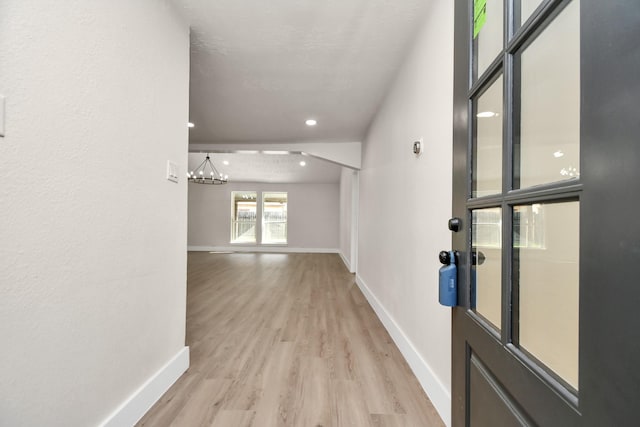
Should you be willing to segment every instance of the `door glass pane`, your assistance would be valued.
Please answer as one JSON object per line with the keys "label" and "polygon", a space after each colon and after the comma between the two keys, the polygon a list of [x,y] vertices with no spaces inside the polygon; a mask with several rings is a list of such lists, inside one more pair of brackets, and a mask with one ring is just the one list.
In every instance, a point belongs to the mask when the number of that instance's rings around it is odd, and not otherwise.
{"label": "door glass pane", "polygon": [[524,205],[514,207],[513,241],[514,245],[514,280],[518,282],[519,330],[519,346],[543,363],[576,390],[578,389],[579,275],[579,202],[572,202]]}
{"label": "door glass pane", "polygon": [[262,229],[262,238],[261,242],[264,244],[287,244],[287,192],[263,192]]}
{"label": "door glass pane", "polygon": [[477,100],[475,104],[475,134],[473,149],[473,180],[472,197],[476,197],[498,193],[502,192],[502,152],[503,84],[503,80],[500,76]]}
{"label": "door glass pane", "polygon": [[231,236],[231,243],[256,243],[256,226],[257,204],[257,193],[254,191],[235,191],[231,193],[232,205]]}
{"label": "door glass pane", "polygon": [[527,20],[532,14],[535,10],[542,2],[542,0],[521,0],[520,19],[520,23],[521,25],[527,21]]}
{"label": "door glass pane", "polygon": [[503,0],[474,0],[474,17],[473,30],[475,55],[476,76],[480,76],[502,51],[503,47]]}
{"label": "door glass pane", "polygon": [[501,322],[501,285],[502,259],[501,255],[502,247],[502,208],[475,209],[472,213],[472,250],[471,293],[471,308],[494,325],[499,330]]}
{"label": "door glass pane", "polygon": [[520,133],[519,144],[515,143],[514,188],[522,188],[559,181],[578,178],[580,174],[580,50],[579,27],[579,1],[573,0],[525,50],[516,57],[521,69],[520,114]]}

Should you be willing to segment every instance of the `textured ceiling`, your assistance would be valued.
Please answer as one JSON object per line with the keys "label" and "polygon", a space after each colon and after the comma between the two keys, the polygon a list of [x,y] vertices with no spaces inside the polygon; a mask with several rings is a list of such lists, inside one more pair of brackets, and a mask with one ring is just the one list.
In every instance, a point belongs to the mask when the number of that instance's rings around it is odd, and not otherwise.
{"label": "textured ceiling", "polygon": [[[338,183],[342,167],[326,161],[309,156],[298,154],[225,153],[211,153],[210,157],[217,170],[221,173],[229,176],[229,182],[253,182],[276,183]],[[189,153],[189,171],[195,170],[205,158],[206,153]],[[307,163],[304,167],[300,165],[301,160]],[[224,161],[230,163],[225,166]]]}
{"label": "textured ceiling", "polygon": [[[190,142],[253,142],[361,141],[368,126],[416,32],[417,27],[429,4],[427,0],[173,0],[191,24],[191,67],[190,120],[196,124],[190,132]],[[316,127],[305,127],[304,120],[311,117],[319,120]]]}

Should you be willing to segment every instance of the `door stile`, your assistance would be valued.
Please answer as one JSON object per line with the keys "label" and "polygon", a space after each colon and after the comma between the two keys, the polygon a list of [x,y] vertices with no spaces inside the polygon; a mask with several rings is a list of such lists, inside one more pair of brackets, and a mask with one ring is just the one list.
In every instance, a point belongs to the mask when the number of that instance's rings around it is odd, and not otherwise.
{"label": "door stile", "polygon": [[[459,252],[458,269],[459,303],[462,307],[452,309],[452,426],[464,426],[468,417],[469,404],[466,394],[469,367],[465,360],[469,360],[470,350],[464,338],[464,333],[461,329],[464,323],[465,307],[469,307],[468,271],[466,253],[470,216],[467,211],[465,202],[470,191],[471,183],[467,175],[471,136],[469,127],[470,105],[467,95],[471,84],[469,69],[472,54],[468,48],[462,49],[455,48],[454,53],[454,103],[453,126],[453,158],[452,162],[453,176],[452,184],[454,189],[452,212],[462,218],[464,232],[452,234],[452,249]],[[454,46],[468,46],[471,37],[470,30],[472,24],[471,1],[456,1],[454,7],[454,18],[456,31],[454,33]],[[464,196],[456,195],[455,191],[464,191]]]}

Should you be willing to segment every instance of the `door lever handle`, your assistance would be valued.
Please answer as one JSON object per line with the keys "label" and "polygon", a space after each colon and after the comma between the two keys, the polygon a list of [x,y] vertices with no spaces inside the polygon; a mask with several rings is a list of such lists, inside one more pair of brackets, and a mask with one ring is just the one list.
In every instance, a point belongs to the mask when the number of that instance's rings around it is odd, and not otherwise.
{"label": "door lever handle", "polygon": [[473,250],[471,255],[472,265],[482,265],[485,261],[486,258],[483,252],[475,250]]}

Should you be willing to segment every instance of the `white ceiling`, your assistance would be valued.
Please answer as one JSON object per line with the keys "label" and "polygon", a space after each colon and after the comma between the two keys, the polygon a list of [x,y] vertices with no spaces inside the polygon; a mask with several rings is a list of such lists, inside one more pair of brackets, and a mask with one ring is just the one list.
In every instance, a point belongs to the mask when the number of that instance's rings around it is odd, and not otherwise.
{"label": "white ceiling", "polygon": [[[421,0],[172,0],[182,11],[191,26],[191,67],[190,120],[196,125],[190,132],[190,142],[226,143],[235,142],[256,143],[324,141],[362,141],[367,128],[414,36],[430,1]],[[305,126],[304,120],[311,117],[318,119],[318,125],[312,128]]]}
{"label": "white ceiling", "polygon": [[[333,163],[302,154],[211,153],[210,157],[217,170],[224,175],[228,175],[229,182],[292,183],[338,183],[342,167]],[[189,153],[189,171],[194,171],[205,158],[206,153]],[[301,160],[305,162],[305,166],[300,165]],[[225,165],[226,160],[229,164]]]}
{"label": "white ceiling", "polygon": [[[191,25],[190,121],[196,125],[190,131],[190,143],[275,143],[361,141],[416,32],[430,0],[173,0]],[[234,182],[338,182],[341,167],[305,155],[306,167],[300,167],[301,156],[235,153],[211,155],[214,164]],[[194,169],[205,155],[190,154],[189,167]],[[314,128],[304,125],[306,118],[315,118],[319,123]],[[222,164],[225,159],[230,162],[229,167]]]}

